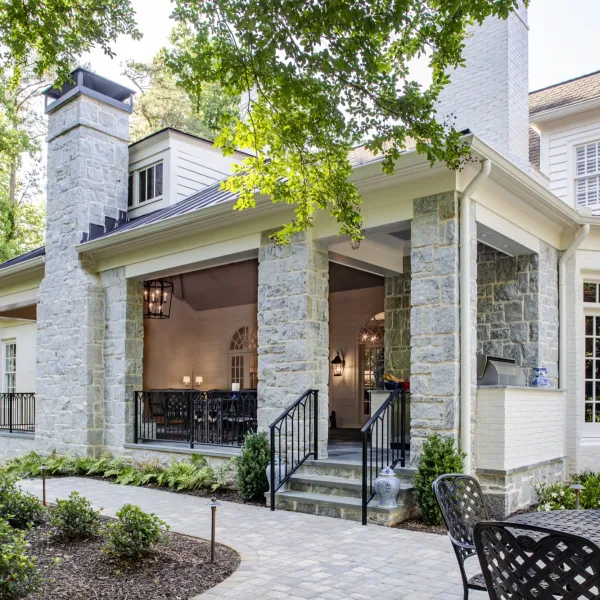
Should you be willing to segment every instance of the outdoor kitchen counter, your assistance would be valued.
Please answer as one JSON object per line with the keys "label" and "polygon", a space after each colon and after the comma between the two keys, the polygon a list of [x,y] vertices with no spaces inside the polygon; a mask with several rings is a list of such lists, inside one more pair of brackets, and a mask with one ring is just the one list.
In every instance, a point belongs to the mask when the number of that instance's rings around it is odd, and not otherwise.
{"label": "outdoor kitchen counter", "polygon": [[526,466],[537,465],[562,459],[565,455],[565,391],[553,388],[539,388],[520,386],[480,386],[477,390],[477,432],[477,470],[508,472],[518,470]]}

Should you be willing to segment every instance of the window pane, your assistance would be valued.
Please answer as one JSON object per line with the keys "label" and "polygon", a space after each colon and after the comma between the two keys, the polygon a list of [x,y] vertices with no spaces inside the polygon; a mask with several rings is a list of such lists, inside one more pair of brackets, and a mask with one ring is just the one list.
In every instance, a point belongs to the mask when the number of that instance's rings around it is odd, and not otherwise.
{"label": "window pane", "polygon": [[583,290],[584,302],[597,302],[597,284],[593,283],[584,283]]}
{"label": "window pane", "polygon": [[595,406],[595,421],[596,423],[600,423],[600,403],[596,403]]}
{"label": "window pane", "polygon": [[[596,381],[595,384],[595,398],[597,402],[600,402],[600,381]],[[587,386],[587,381],[586,384]]]}
{"label": "window pane", "polygon": [[594,422],[592,421],[593,413],[593,404],[591,403],[586,403],[585,408],[585,422],[588,423]]}
{"label": "window pane", "polygon": [[595,335],[598,336],[600,336],[600,317],[595,317],[596,331]]}
{"label": "window pane", "polygon": [[133,173],[130,173],[128,177],[128,207],[132,207],[133,205]]}
{"label": "window pane", "polygon": [[142,203],[146,201],[146,171],[141,171],[139,174],[139,179],[138,202]]}
{"label": "window pane", "polygon": [[592,338],[586,338],[585,343],[585,356],[588,357],[593,357],[594,343],[594,339]]}
{"label": "window pane", "polygon": [[590,380],[593,379],[594,372],[593,365],[594,360],[586,360],[585,363],[585,378]]}
{"label": "window pane", "polygon": [[[594,383],[590,381],[585,383],[585,401],[593,401],[594,397],[593,396],[594,387]],[[600,396],[598,396],[598,397],[600,401]]]}
{"label": "window pane", "polygon": [[152,168],[147,169],[147,198],[150,199],[154,198],[155,194],[154,193],[154,167],[150,167]]}
{"label": "window pane", "polygon": [[162,196],[163,192],[163,163],[158,163],[155,168],[155,196],[157,197]]}
{"label": "window pane", "polygon": [[600,358],[600,338],[596,338],[596,357],[599,358]]}
{"label": "window pane", "polygon": [[588,335],[593,335],[593,317],[591,316],[586,316],[585,319],[585,334]]}

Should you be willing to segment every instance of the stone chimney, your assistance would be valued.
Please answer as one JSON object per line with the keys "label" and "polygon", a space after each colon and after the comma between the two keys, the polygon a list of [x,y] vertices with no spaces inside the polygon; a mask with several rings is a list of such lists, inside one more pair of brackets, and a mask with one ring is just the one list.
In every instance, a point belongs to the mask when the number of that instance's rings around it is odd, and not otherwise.
{"label": "stone chimney", "polygon": [[470,28],[463,55],[466,61],[466,67],[460,67],[450,73],[451,83],[442,91],[437,111],[440,120],[446,120],[451,112],[456,118],[454,125],[458,131],[468,129],[497,151],[523,168],[529,169],[528,148],[529,110],[528,105],[528,37],[527,10],[520,1],[519,9],[506,19],[487,18],[482,25]]}
{"label": "stone chimney", "polygon": [[86,70],[77,69],[71,74],[75,82],[66,84],[60,89],[52,87],[44,91],[48,119],[47,210],[45,276],[40,288],[38,311],[36,422],[36,438],[42,451],[54,448],[81,453],[93,453],[104,445],[105,341],[106,331],[105,306],[106,286],[87,261],[81,260],[76,248],[94,223],[114,222],[127,211],[129,117],[132,107],[132,91]]}

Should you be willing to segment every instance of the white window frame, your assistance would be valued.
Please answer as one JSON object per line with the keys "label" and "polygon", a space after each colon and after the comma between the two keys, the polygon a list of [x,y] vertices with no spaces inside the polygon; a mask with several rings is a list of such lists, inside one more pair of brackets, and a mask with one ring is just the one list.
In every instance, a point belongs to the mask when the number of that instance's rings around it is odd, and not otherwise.
{"label": "white window frame", "polygon": [[[573,204],[575,208],[582,206],[590,206],[594,208],[600,209],[600,140],[583,143],[573,145]],[[586,182],[585,198],[580,200],[580,194],[579,187],[582,182]],[[592,189],[595,189],[595,200],[591,203],[588,196],[590,191],[589,184],[592,184]],[[582,163],[578,156],[582,151],[584,155]],[[589,157],[587,153],[592,153]]]}
{"label": "white window frame", "polygon": [[[129,171],[128,177],[132,177],[132,184],[131,188],[132,192],[132,204],[127,206],[129,211],[161,200],[164,198],[165,190],[165,175],[166,171],[164,161],[162,159],[155,162],[145,165],[134,170]],[[162,165],[162,190],[160,194],[141,202],[139,197],[140,189],[140,174],[145,173],[152,169],[156,170],[157,165]],[[153,178],[154,192],[156,188],[156,171]],[[128,180],[128,191],[129,189],[129,178]]]}
{"label": "white window frame", "polygon": [[[7,393],[16,392],[17,376],[17,344],[16,339],[11,339],[2,341],[2,392]],[[9,348],[14,346],[14,361],[13,370],[9,370],[8,366],[9,354]],[[9,386],[8,380],[12,374],[12,386]]]}
{"label": "white window frame", "polygon": [[[587,400],[587,385],[589,381],[592,384],[593,392],[595,391],[594,404],[592,405],[593,415],[595,412],[595,405],[600,403],[600,376],[596,377],[595,375],[598,371],[594,369],[592,379],[586,378],[586,360],[589,360],[586,355],[586,349],[587,339],[592,339],[592,351],[600,339],[600,333],[597,329],[593,330],[591,336],[586,335],[586,317],[595,317],[600,322],[600,304],[584,303],[583,334],[584,341],[583,360],[583,411],[581,419],[582,423],[582,438],[600,438],[600,422],[585,422],[585,415]],[[596,355],[594,359],[600,366],[600,355]]]}

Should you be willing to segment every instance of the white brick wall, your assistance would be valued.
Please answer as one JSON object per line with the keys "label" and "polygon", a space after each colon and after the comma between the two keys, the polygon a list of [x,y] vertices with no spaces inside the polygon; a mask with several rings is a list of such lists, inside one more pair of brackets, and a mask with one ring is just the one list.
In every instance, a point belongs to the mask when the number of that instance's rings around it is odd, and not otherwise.
{"label": "white brick wall", "polygon": [[507,471],[562,458],[565,454],[565,395],[562,391],[551,389],[517,388],[479,388],[477,400],[477,465],[479,470]]}
{"label": "white brick wall", "polygon": [[456,118],[454,125],[457,130],[469,129],[492,147],[523,168],[528,168],[528,130],[529,122],[528,99],[528,39],[527,10],[521,7],[517,14],[511,14],[507,20],[489,18],[480,26],[472,28],[466,41],[463,55],[466,61],[466,68],[462,67],[450,73],[452,83],[441,93],[438,113],[441,120],[446,120],[451,112]]}

